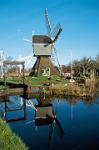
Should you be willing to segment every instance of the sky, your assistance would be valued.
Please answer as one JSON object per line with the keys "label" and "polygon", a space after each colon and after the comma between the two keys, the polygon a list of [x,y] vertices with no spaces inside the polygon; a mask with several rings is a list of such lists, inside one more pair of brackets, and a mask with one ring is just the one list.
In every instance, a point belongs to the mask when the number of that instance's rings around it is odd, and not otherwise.
{"label": "sky", "polygon": [[[69,63],[71,59],[71,52],[72,54],[72,60],[79,60],[83,58],[84,56],[89,57],[95,58],[98,53],[99,55],[99,0],[56,0],[58,1],[50,0],[0,0],[0,49],[3,49],[4,53],[6,57],[10,56],[14,58],[18,58],[20,56],[24,57],[29,55],[33,55],[32,44],[23,40],[24,38],[31,40],[32,38],[32,33],[34,30],[34,34],[40,34],[47,35],[47,31],[45,21],[44,12],[47,7],[50,22],[51,24],[52,30],[53,30],[57,23],[61,23],[62,31],[58,39],[55,44],[55,46],[57,50],[57,54],[59,61],[61,65],[65,65]],[[35,60],[34,58],[33,61]]]}

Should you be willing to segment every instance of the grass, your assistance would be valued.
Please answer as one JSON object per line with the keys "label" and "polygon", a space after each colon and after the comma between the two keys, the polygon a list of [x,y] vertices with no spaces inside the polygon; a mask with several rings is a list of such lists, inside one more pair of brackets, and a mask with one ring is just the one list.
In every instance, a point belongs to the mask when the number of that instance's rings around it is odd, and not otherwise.
{"label": "grass", "polygon": [[6,88],[8,88],[3,85],[0,85],[0,90],[2,90]]}
{"label": "grass", "polygon": [[[67,80],[61,77],[57,76],[51,76],[51,80],[49,80],[47,76],[43,76],[33,77],[28,76],[26,77],[25,78],[25,83],[30,86],[42,86],[43,84],[54,83],[54,84],[61,83],[67,83]],[[6,80],[6,82],[11,82],[9,83],[17,84],[22,83],[22,78],[16,77],[7,77]]]}
{"label": "grass", "polygon": [[30,86],[40,86],[48,82],[48,78],[46,77],[40,76],[38,77],[26,77],[26,84],[28,84]]}
{"label": "grass", "polygon": [[0,120],[0,150],[28,150],[28,149],[25,145],[20,138],[13,133],[10,128],[7,124],[8,123],[5,123],[1,118]]}
{"label": "grass", "polygon": [[38,76],[40,77],[26,77],[26,84],[27,84],[31,86],[42,86],[43,84],[54,83],[54,84],[61,83],[67,83],[67,79],[66,81],[64,78],[57,76],[51,76],[51,80],[47,79],[49,78],[45,76],[46,77],[42,76]]}
{"label": "grass", "polygon": [[22,77],[18,78],[20,77],[9,77],[6,79],[6,83],[7,82],[18,84],[22,82]]}

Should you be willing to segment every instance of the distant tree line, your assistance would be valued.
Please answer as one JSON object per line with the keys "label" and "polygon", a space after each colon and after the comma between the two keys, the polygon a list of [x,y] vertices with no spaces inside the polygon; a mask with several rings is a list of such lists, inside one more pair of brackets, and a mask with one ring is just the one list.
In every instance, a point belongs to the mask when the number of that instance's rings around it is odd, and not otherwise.
{"label": "distant tree line", "polygon": [[63,73],[69,72],[73,72],[73,75],[76,76],[88,76],[92,73],[94,72],[98,77],[99,75],[99,54],[94,58],[88,57],[90,58],[85,57],[80,60],[75,60],[67,65],[62,65],[61,69]]}

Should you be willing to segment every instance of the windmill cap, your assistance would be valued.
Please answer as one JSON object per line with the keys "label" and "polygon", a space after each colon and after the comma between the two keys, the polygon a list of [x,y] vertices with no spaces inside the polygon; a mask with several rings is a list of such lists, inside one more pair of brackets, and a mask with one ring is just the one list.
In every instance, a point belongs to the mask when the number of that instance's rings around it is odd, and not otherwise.
{"label": "windmill cap", "polygon": [[44,35],[33,35],[32,38],[32,42],[35,43],[43,43],[47,44],[50,43],[48,44],[53,43],[52,39],[48,36]]}

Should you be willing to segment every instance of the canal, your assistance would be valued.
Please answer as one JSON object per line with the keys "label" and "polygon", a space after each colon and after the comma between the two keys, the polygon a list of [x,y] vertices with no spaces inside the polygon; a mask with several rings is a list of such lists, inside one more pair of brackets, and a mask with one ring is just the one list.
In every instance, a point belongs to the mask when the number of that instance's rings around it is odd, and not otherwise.
{"label": "canal", "polygon": [[89,99],[85,100],[85,99],[70,98],[42,97],[37,96],[39,97],[32,96],[32,97],[20,95],[12,95],[14,96],[9,96],[4,99],[2,97],[0,100],[0,117],[5,118],[14,133],[21,137],[23,141],[29,148],[29,150],[37,150],[41,149],[46,150],[90,150],[99,150],[99,96],[98,96],[93,99]]}

